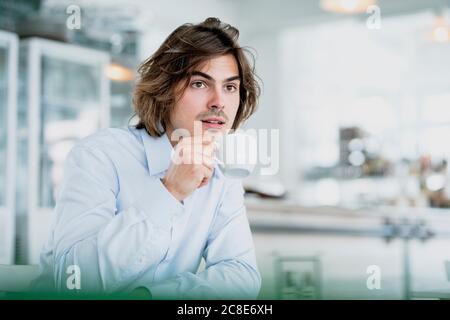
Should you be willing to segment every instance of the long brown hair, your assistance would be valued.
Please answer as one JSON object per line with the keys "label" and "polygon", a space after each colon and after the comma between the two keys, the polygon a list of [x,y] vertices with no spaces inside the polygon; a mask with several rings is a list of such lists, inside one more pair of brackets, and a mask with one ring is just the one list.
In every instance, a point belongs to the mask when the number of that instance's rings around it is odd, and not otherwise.
{"label": "long brown hair", "polygon": [[[237,62],[241,82],[240,87],[240,104],[232,128],[236,129],[255,112],[258,98],[260,94],[260,87],[256,79],[254,64],[251,65],[246,55],[250,51],[239,46],[237,41],[239,36],[239,31],[231,25],[222,22],[216,18],[207,18],[204,22],[197,24],[184,24],[173,31],[154,54],[141,64],[138,70],[139,78],[136,84],[133,95],[133,102],[139,121],[136,127],[140,129],[145,128],[151,136],[160,136],[166,131],[166,125],[170,123],[170,113],[177,99],[187,87],[191,72],[202,63],[214,57],[232,53]],[[180,90],[176,90],[177,85],[182,81],[186,81]]]}

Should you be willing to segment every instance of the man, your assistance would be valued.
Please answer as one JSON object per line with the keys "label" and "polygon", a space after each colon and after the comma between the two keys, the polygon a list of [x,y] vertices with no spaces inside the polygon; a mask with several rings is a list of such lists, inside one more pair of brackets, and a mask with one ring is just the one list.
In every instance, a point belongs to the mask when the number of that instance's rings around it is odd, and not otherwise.
{"label": "man", "polygon": [[[226,178],[214,162],[214,134],[225,134],[231,129],[235,129],[255,111],[259,88],[252,69],[242,49],[237,44],[238,30],[214,18],[209,18],[197,25],[187,24],[178,27],[139,69],[140,76],[133,98],[139,122],[137,126],[120,129],[106,129],[83,140],[74,147],[66,160],[65,177],[58,194],[55,226],[41,256],[42,274],[35,283],[36,290],[52,287],[59,291],[84,292],[143,292],[155,298],[256,298],[260,289],[261,279],[257,268],[253,243],[244,205],[243,189],[240,181]],[[197,273],[202,256],[205,261],[204,271]],[[195,124],[201,124],[200,135],[194,131]],[[179,132],[189,133],[180,138]]]}

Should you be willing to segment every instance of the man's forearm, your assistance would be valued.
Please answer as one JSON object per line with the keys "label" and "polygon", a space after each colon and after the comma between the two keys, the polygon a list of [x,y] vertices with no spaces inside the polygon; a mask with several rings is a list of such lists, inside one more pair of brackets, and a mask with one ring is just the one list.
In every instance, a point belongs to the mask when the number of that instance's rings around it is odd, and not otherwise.
{"label": "man's forearm", "polygon": [[256,299],[259,293],[261,283],[261,279],[258,271],[244,262],[237,260],[231,260],[218,263],[207,268],[203,271],[197,274],[187,272],[179,274],[176,277],[152,284],[140,284],[148,289],[151,293],[153,298],[160,299]]}

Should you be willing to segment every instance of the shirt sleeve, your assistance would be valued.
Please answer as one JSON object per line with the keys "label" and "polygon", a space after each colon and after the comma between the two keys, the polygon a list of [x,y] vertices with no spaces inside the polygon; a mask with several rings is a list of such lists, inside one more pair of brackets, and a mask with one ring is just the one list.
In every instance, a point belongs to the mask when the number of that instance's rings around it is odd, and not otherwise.
{"label": "shirt sleeve", "polygon": [[96,292],[112,292],[120,290],[140,275],[145,270],[161,261],[167,252],[170,240],[171,216],[183,209],[183,205],[171,195],[158,178],[149,175],[144,189],[125,210],[117,213],[116,200],[119,189],[118,176],[113,163],[103,151],[82,146],[76,146],[69,155],[65,164],[65,175],[58,194],[56,209],[56,221],[53,233],[54,245],[54,281],[58,292],[66,289],[67,268],[74,265],[79,268],[81,281],[81,291]]}
{"label": "shirt sleeve", "polygon": [[150,285],[145,285],[155,299],[256,299],[259,293],[261,282],[261,278],[257,266],[253,242],[244,204],[244,192],[241,182],[233,182],[229,187],[219,208],[209,234],[206,248],[203,255],[206,263],[205,270],[197,274],[188,272],[182,273],[171,279]]}

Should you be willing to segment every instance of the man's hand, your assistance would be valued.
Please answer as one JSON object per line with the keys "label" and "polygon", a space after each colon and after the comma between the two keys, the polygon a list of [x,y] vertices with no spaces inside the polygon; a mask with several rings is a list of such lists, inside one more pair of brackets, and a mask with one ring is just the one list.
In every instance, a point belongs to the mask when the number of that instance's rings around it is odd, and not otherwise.
{"label": "man's hand", "polygon": [[207,184],[212,176],[214,167],[214,150],[215,152],[214,136],[208,134],[201,137],[194,137],[182,138],[175,148],[175,153],[165,177],[162,180],[163,184],[175,198],[181,201],[190,195],[194,190]]}

